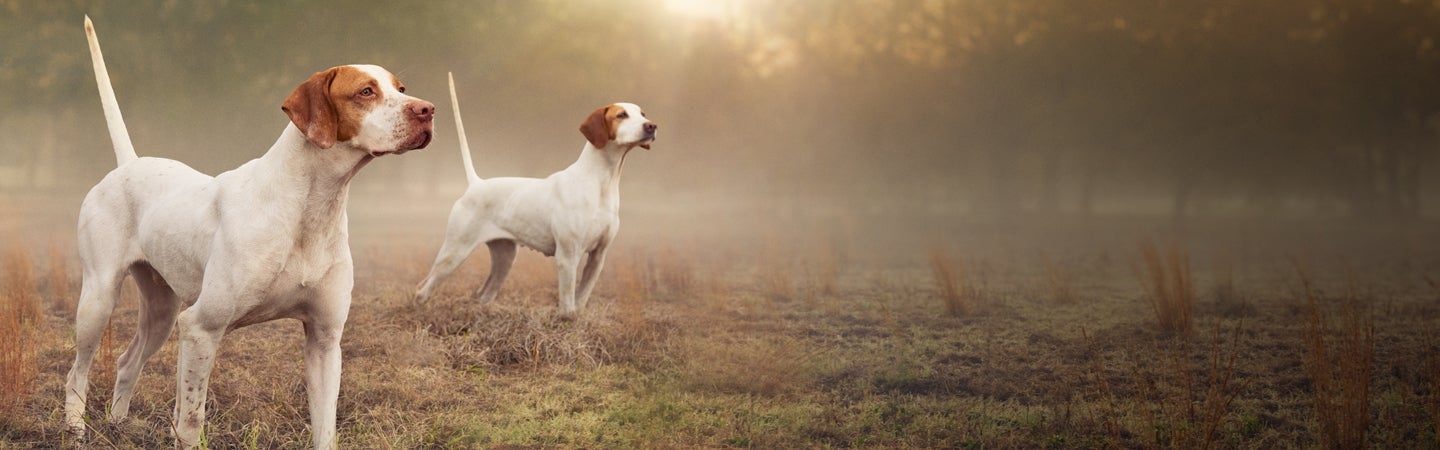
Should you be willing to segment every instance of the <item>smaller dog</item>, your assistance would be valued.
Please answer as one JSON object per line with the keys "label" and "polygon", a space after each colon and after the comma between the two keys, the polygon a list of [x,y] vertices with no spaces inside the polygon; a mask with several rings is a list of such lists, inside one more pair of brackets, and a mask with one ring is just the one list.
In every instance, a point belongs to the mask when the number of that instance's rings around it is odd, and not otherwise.
{"label": "smaller dog", "polygon": [[[513,177],[482,179],[475,173],[459,112],[452,74],[450,81],[450,92],[469,186],[463,196],[455,202],[449,218],[445,240],[427,277],[418,287],[415,298],[422,305],[432,294],[434,289],[463,262],[479,243],[486,242],[492,259],[491,271],[477,295],[482,304],[492,302],[509,272],[516,256],[516,242],[555,258],[558,274],[560,316],[571,320],[585,305],[603,266],[606,253],[619,228],[619,183],[624,160],[629,151],[637,146],[648,150],[655,138],[658,125],[648,120],[639,106],[629,103],[616,103],[594,110],[578,128],[587,141],[578,160],[567,168],[542,179]],[[585,262],[582,273],[580,266],[582,258]]]}

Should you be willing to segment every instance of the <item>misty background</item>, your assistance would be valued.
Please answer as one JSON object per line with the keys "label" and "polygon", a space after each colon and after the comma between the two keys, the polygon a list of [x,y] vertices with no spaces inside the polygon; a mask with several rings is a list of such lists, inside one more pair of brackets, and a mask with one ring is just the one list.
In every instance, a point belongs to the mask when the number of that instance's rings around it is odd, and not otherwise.
{"label": "misty background", "polygon": [[796,216],[865,221],[937,218],[1005,223],[1033,218],[1148,217],[1171,223],[1211,218],[1330,220],[1355,223],[1411,223],[1440,214],[1435,161],[1440,136],[1440,1],[1422,0],[954,0],[760,1],[756,0],[316,1],[279,2],[146,0],[115,2],[2,0],[0,12],[0,191],[5,198],[50,198],[72,214],[83,193],[114,166],[82,27],[84,13],[94,20],[125,118],[140,155],[174,158],[212,176],[263,154],[288,122],[278,105],[308,75],[335,65],[373,62],[398,74],[412,94],[437,104],[437,137],[426,150],[376,160],[355,179],[351,204],[401,221],[408,210],[424,210],[436,229],[465,184],[444,80],[453,71],[480,176],[545,176],[574,162],[584,142],[576,127],[592,109],[618,100],[639,103],[661,127],[653,150],[631,152],[623,182],[625,212],[710,215],[726,227]]}

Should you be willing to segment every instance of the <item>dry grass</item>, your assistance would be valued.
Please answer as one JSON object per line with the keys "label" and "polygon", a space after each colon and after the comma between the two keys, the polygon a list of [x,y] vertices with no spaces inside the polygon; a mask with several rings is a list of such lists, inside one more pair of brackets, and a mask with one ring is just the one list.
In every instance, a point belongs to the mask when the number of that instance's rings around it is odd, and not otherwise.
{"label": "dry grass", "polygon": [[981,294],[979,289],[971,285],[963,266],[955,261],[939,246],[931,251],[929,261],[930,269],[946,312],[953,316],[969,316],[976,312],[979,298]]}
{"label": "dry grass", "polygon": [[1191,330],[1195,307],[1195,296],[1188,258],[1185,252],[1176,245],[1171,245],[1163,255],[1158,247],[1152,242],[1148,241],[1140,245],[1140,250],[1143,272],[1136,271],[1147,294],[1147,299],[1152,307],[1157,324],[1162,331],[1173,333],[1187,333]]}
{"label": "dry grass", "polygon": [[1313,401],[1319,440],[1327,448],[1361,448],[1367,446],[1366,435],[1370,425],[1370,408],[1372,375],[1375,358],[1375,330],[1373,313],[1362,302],[1352,283],[1341,300],[1338,329],[1332,329],[1318,293],[1304,270],[1297,269],[1308,309],[1304,331],[1306,353],[1303,364],[1313,386]]}
{"label": "dry grass", "polygon": [[689,360],[681,375],[688,388],[718,393],[774,396],[809,388],[815,377],[815,362],[811,353],[806,350],[803,342],[788,337],[768,338],[753,338],[739,336],[719,341],[690,343],[685,353],[707,356]]}
{"label": "dry grass", "polygon": [[12,243],[3,258],[5,268],[0,285],[0,343],[0,376],[0,398],[7,399],[0,403],[0,416],[6,421],[17,417],[20,410],[33,393],[37,369],[35,362],[39,339],[41,315],[32,261],[29,252],[18,243]]}
{"label": "dry grass", "polygon": [[[1208,309],[1194,313],[1199,323],[1219,322],[1216,333],[1175,334],[1156,330],[1153,310],[1134,304],[1138,287],[1123,258],[1113,248],[1065,253],[1080,302],[998,301],[1008,295],[1051,291],[1040,255],[1058,254],[1055,246],[987,248],[967,239],[966,250],[997,259],[954,258],[937,265],[922,245],[874,258],[874,248],[857,247],[858,261],[804,238],[776,240],[769,254],[726,253],[711,243],[630,239],[614,249],[590,304],[577,321],[558,320],[553,260],[524,251],[499,299],[479,306],[471,296],[486,274],[484,254],[474,258],[424,308],[411,305],[409,296],[433,256],[433,243],[355,235],[356,294],[342,345],[344,361],[338,425],[343,448],[1306,448],[1327,445],[1315,418],[1314,385],[1306,373],[1302,310],[1292,309],[1281,285],[1294,277],[1266,278],[1267,273],[1241,272],[1253,308],[1242,329]],[[302,368],[304,338],[294,321],[275,321],[234,331],[225,339],[212,376],[208,438],[214,448],[305,448],[310,438]],[[1372,374],[1377,413],[1366,442],[1377,447],[1436,447],[1440,412],[1440,376],[1409,365],[1438,360],[1420,330],[1435,329],[1440,316],[1423,283],[1384,285],[1401,314],[1375,316],[1377,368]],[[51,448],[68,445],[60,419],[63,378],[72,358],[70,319],[39,297],[32,395],[0,423],[0,448]],[[113,425],[102,419],[113,378],[114,354],[97,356],[90,392],[90,448],[156,448],[174,445],[168,434],[174,398],[175,343],[172,339],[144,369],[128,422]],[[133,334],[137,313],[133,286],[117,304],[110,350]],[[983,317],[954,317],[937,305],[943,278],[954,281],[953,293],[968,295]],[[29,283],[47,296],[60,285],[41,257]],[[1407,274],[1413,280],[1438,266],[1422,262]],[[1217,280],[1223,273],[1199,271],[1196,279]],[[777,272],[789,281],[765,281]],[[1252,268],[1275,261],[1258,258]]]}
{"label": "dry grass", "polygon": [[689,254],[694,256],[695,251],[680,251],[668,246],[656,251],[641,251],[635,256],[616,258],[624,266],[619,268],[619,275],[612,277],[621,283],[620,290],[636,295],[643,301],[672,301],[683,300],[705,289],[704,280],[696,276],[693,262],[682,255]]}

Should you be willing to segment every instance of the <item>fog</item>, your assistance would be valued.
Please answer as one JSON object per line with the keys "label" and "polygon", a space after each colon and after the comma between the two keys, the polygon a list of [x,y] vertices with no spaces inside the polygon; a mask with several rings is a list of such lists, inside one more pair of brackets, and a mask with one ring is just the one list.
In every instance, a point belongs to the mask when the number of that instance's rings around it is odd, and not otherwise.
{"label": "fog", "polygon": [[140,155],[175,158],[213,175],[261,155],[288,122],[278,106],[294,87],[314,72],[345,63],[377,63],[397,74],[413,94],[438,105],[437,136],[426,150],[378,159],[357,177],[352,194],[353,224],[422,216],[435,235],[465,183],[444,80],[453,71],[480,176],[545,176],[573,162],[584,143],[577,126],[592,109],[618,100],[638,103],[661,128],[653,150],[636,150],[627,160],[622,187],[627,230],[646,230],[648,217],[691,218],[695,227],[729,234],[808,223],[841,224],[859,234],[904,228],[942,233],[946,223],[1069,223],[1093,219],[1151,220],[1168,226],[1201,220],[1312,221],[1358,225],[1417,223],[1436,215],[1435,151],[1440,143],[1440,2],[1397,0],[1249,0],[913,1],[592,0],[380,2],[121,1],[0,1],[0,197],[46,201],[67,212],[114,165],[81,26],[85,13],[94,20],[125,118]]}

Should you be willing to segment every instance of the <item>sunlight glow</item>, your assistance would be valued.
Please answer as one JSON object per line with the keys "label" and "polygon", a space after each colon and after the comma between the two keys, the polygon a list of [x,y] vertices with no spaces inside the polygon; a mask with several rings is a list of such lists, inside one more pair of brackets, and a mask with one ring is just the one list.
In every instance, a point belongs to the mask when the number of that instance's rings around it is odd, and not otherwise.
{"label": "sunlight glow", "polygon": [[666,0],[667,7],[670,12],[690,19],[723,20],[733,16],[738,2],[734,0]]}

